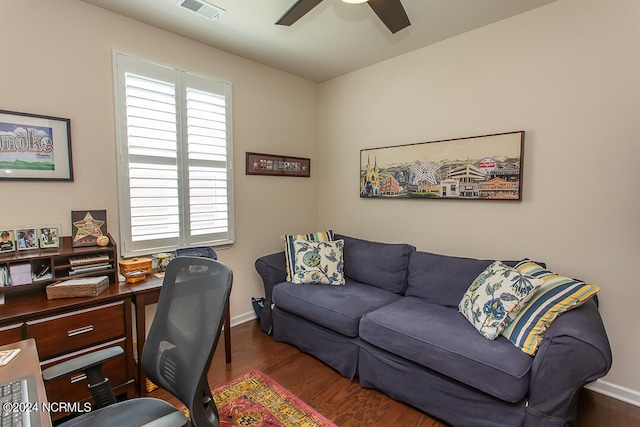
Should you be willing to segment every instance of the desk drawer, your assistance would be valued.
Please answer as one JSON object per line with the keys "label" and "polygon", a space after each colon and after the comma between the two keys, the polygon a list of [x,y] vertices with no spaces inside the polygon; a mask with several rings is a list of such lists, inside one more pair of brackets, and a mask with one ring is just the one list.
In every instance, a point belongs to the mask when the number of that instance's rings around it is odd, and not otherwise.
{"label": "desk drawer", "polygon": [[104,305],[70,313],[27,322],[27,337],[35,339],[40,359],[44,359],[76,350],[125,335],[125,325],[124,302],[120,302]]}
{"label": "desk drawer", "polygon": [[22,328],[23,324],[19,324],[9,325],[8,326],[0,327],[0,345],[4,345],[13,343],[19,341],[23,339],[22,334]]}
{"label": "desk drawer", "polygon": [[[88,388],[88,382],[83,373],[76,373],[54,380],[45,382],[48,401],[57,403],[64,402],[80,402],[85,401],[92,396]],[[109,379],[110,386],[113,387],[123,384],[127,382],[126,353],[105,363],[103,367],[104,376]],[[58,358],[49,360],[44,362],[41,367],[43,370],[49,367],[73,358],[109,347],[118,346],[125,348],[126,345],[124,337],[123,338]],[[55,418],[59,418],[62,414],[50,414]]]}

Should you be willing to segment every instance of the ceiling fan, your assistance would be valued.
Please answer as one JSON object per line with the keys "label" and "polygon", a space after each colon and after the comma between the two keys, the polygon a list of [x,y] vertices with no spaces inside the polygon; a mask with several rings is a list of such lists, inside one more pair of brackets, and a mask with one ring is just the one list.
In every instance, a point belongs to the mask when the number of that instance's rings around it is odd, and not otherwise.
{"label": "ceiling fan", "polygon": [[[371,8],[385,25],[393,34],[409,26],[410,22],[406,13],[400,0],[342,0],[348,3],[362,3],[367,2]],[[305,15],[323,0],[297,0],[284,14],[276,23],[278,25],[290,26]]]}

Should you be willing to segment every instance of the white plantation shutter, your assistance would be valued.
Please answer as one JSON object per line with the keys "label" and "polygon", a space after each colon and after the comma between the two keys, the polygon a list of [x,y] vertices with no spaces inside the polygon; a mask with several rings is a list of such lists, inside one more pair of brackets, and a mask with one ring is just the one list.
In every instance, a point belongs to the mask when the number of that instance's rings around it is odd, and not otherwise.
{"label": "white plantation shutter", "polygon": [[234,242],[231,167],[230,84],[213,79],[199,76],[122,54],[116,52],[116,109],[119,140],[119,185],[121,240],[121,252],[126,256],[174,249],[178,247],[226,244]]}

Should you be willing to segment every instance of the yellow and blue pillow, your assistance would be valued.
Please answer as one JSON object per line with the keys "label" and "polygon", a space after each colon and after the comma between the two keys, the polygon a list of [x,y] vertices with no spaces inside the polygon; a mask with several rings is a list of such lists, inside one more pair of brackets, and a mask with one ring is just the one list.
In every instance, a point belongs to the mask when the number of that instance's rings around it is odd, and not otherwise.
{"label": "yellow and blue pillow", "polygon": [[301,234],[281,235],[282,241],[283,239],[286,264],[286,269],[287,275],[286,280],[291,281],[292,277],[291,273],[295,260],[295,252],[293,246],[293,242],[297,240],[310,241],[334,241],[333,231],[329,229],[329,230],[306,234]]}
{"label": "yellow and blue pillow", "polygon": [[545,332],[554,320],[561,314],[583,304],[601,289],[597,286],[556,274],[529,260],[523,260],[514,267],[522,273],[543,280],[543,284],[528,302],[505,329],[502,334],[525,353],[534,356],[544,337]]}

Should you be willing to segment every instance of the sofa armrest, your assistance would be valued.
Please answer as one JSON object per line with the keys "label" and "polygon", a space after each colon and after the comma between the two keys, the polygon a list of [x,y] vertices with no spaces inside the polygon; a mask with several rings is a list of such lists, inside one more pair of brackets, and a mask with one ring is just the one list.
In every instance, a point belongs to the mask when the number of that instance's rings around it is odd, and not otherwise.
{"label": "sofa armrest", "polygon": [[255,263],[255,268],[262,279],[265,291],[265,298],[267,303],[271,304],[272,298],[272,291],[274,286],[279,283],[286,281],[286,265],[284,251],[264,256],[257,259]]}
{"label": "sofa armrest", "polygon": [[272,296],[273,289],[276,284],[286,281],[286,261],[284,251],[259,257],[255,262],[255,267],[263,282],[265,293],[265,303],[260,312],[260,326],[263,331],[270,334],[272,330],[271,314]]}
{"label": "sofa armrest", "polygon": [[539,426],[554,425],[560,420],[567,423],[574,422],[576,416],[578,396],[581,389],[586,383],[593,381],[606,375],[612,364],[612,353],[607,335],[597,307],[597,300],[593,298],[581,306],[559,316],[548,329],[535,357],[531,370],[526,426],[533,425]]}

